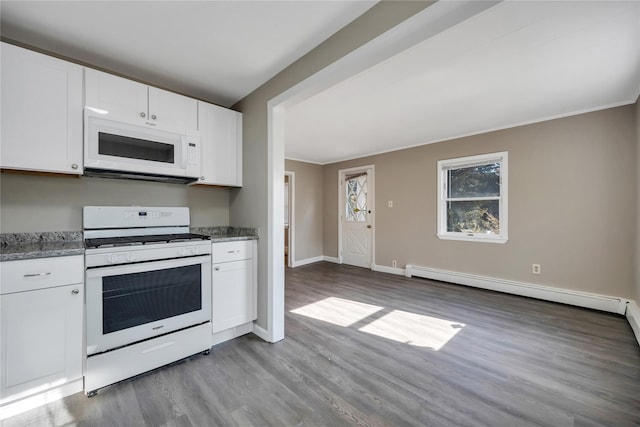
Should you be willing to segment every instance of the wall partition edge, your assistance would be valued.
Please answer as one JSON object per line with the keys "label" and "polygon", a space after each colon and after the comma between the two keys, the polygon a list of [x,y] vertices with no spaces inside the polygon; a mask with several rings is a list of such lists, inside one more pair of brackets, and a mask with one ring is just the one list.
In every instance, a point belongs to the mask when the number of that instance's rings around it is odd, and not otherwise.
{"label": "wall partition edge", "polygon": [[499,1],[458,1],[456,2],[437,2],[421,12],[417,13],[400,24],[383,33],[318,71],[271,99],[267,103],[267,230],[267,327],[262,329],[268,337],[265,341],[274,342],[284,339],[284,255],[282,250],[284,243],[283,219],[284,215],[284,126],[285,110],[317,94],[330,87],[378,64],[399,53],[500,3]]}
{"label": "wall partition edge", "polygon": [[633,331],[637,341],[640,346],[640,308],[637,304],[635,300],[629,300],[627,306],[626,317]]}

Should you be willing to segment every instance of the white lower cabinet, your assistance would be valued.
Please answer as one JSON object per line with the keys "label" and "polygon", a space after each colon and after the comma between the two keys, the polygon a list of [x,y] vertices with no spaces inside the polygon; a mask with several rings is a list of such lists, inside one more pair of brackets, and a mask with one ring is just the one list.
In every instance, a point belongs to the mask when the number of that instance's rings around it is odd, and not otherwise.
{"label": "white lower cabinet", "polygon": [[257,299],[256,240],[213,243],[212,284],[212,330],[214,334],[223,331],[251,322],[257,318]]}
{"label": "white lower cabinet", "polygon": [[[77,381],[81,390],[82,368],[82,358],[84,289],[82,281],[83,271],[83,257],[57,257],[61,264],[73,269],[62,271],[50,268],[53,258],[38,260],[9,261],[1,264],[3,284],[0,299],[0,357],[1,361],[0,376],[0,406]],[[43,283],[49,287],[42,287]]]}

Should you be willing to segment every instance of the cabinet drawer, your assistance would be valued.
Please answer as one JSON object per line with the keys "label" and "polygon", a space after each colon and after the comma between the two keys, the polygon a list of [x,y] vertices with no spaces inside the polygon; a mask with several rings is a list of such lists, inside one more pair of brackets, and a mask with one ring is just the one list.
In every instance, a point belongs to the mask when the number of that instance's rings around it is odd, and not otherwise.
{"label": "cabinet drawer", "polygon": [[216,263],[240,260],[253,258],[253,241],[248,240],[246,241],[236,241],[213,243],[212,250],[212,263]]}
{"label": "cabinet drawer", "polygon": [[59,257],[23,260],[9,261],[0,263],[0,277],[1,281],[0,290],[0,294],[6,294],[73,284],[83,283],[84,267],[83,256],[77,256]]}

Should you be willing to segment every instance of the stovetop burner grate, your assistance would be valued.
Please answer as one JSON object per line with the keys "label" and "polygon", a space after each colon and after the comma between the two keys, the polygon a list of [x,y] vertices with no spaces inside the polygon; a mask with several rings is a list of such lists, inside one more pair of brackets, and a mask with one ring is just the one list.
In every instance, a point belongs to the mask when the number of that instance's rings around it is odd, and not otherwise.
{"label": "stovetop burner grate", "polygon": [[210,240],[209,236],[191,233],[183,233],[181,234],[171,234],[149,235],[128,236],[116,237],[95,238],[85,239],[85,246],[88,248],[95,248],[112,247],[141,245],[157,243],[168,243],[206,240]]}

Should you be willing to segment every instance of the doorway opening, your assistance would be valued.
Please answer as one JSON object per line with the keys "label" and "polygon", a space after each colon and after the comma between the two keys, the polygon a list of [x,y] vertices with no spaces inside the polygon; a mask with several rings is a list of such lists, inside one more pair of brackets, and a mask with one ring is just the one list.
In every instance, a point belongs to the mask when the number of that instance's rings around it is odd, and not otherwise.
{"label": "doorway opening", "polygon": [[286,267],[292,267],[294,262],[294,227],[295,219],[294,215],[295,209],[295,173],[290,171],[285,171],[284,178],[284,250],[284,263]]}

